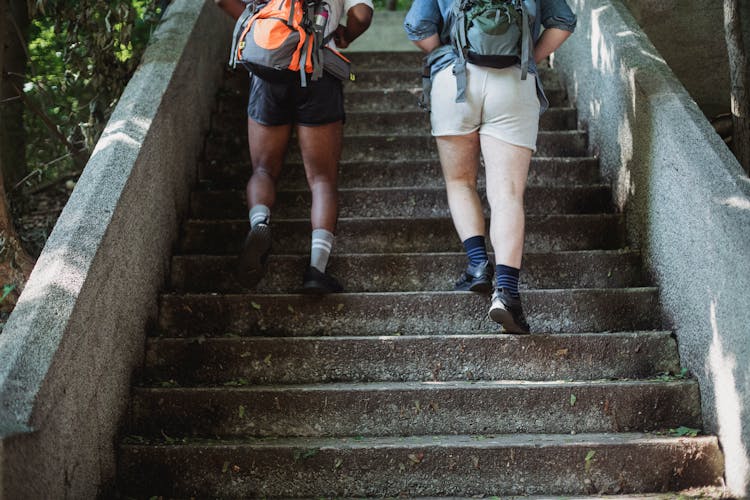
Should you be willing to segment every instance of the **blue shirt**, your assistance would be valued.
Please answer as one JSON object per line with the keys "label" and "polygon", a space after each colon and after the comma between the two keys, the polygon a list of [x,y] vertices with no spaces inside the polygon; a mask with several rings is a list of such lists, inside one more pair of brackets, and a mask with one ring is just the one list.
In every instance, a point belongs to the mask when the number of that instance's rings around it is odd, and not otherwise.
{"label": "blue shirt", "polygon": [[[444,21],[449,18],[455,0],[414,0],[404,22],[404,28],[410,40],[417,41],[425,39],[439,33],[441,44],[445,45],[450,44],[449,30],[444,29]],[[529,16],[533,19],[532,30],[532,36],[535,43],[538,39],[541,31],[541,26],[548,28],[556,28],[572,32],[575,30],[577,18],[564,0],[524,0]],[[442,69],[452,64],[457,57],[455,53],[450,51],[434,61],[431,68],[431,75],[435,75]],[[536,78],[538,94],[541,106],[540,113],[547,109],[548,102],[544,94],[540,79]],[[529,73],[537,74],[537,69],[532,52],[529,59]]]}

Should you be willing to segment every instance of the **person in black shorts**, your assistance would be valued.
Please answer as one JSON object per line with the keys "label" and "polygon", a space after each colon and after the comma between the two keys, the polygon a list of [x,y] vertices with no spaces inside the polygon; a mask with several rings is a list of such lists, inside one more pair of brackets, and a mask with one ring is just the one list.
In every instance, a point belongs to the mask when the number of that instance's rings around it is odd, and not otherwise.
{"label": "person in black shorts", "polygon": [[[332,247],[338,212],[337,174],[342,145],[344,114],[342,82],[326,72],[321,79],[307,82],[307,87],[302,87],[300,81],[272,82],[251,74],[248,108],[248,138],[253,173],[247,185],[247,201],[249,210],[250,228],[239,256],[238,272],[241,282],[248,287],[254,287],[265,273],[267,259],[271,246],[270,215],[276,199],[276,182],[281,171],[293,127],[295,125],[307,179],[312,195],[311,219],[312,229],[311,258],[303,277],[303,292],[321,294],[342,291],[342,287],[335,278],[325,272]],[[329,7],[329,22],[337,48],[345,48],[369,27],[373,11],[370,0],[325,0]],[[245,7],[241,0],[216,0],[217,4],[236,19],[240,16]],[[347,27],[338,24],[345,11]]]}

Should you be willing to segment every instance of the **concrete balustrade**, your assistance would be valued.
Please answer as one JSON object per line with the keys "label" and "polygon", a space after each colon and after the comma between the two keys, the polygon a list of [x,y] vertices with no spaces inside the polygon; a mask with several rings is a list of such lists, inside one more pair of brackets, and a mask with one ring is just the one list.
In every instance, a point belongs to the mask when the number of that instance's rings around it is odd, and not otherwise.
{"label": "concrete balustrade", "polygon": [[106,490],[114,478],[116,434],[127,405],[133,368],[142,361],[146,327],[156,319],[157,293],[164,281],[180,220],[187,211],[189,189],[196,176],[197,164],[215,95],[228,54],[230,21],[213,3],[200,0],[175,0],[170,4],[145,53],[141,65],[129,83],[75,189],[50,236],[16,308],[0,336],[0,498],[93,498]]}
{"label": "concrete balustrade", "polygon": [[666,324],[676,331],[682,363],[699,379],[706,431],[718,433],[726,457],[726,484],[740,497],[747,496],[750,482],[750,426],[748,416],[750,409],[750,345],[747,340],[750,311],[750,182],[740,166],[620,0],[567,0],[578,16],[578,32],[556,53],[555,62],[564,75],[571,98],[578,106],[580,123],[587,130],[599,156],[604,177],[612,184],[616,205],[627,214],[629,238],[643,253],[646,264],[658,286]]}

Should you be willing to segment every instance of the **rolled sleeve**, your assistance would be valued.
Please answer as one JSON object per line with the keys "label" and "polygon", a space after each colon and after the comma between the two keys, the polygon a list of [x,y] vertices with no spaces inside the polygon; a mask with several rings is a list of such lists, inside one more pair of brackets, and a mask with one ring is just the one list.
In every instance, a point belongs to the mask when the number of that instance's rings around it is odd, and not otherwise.
{"label": "rolled sleeve", "polygon": [[568,5],[565,0],[541,0],[541,17],[542,25],[546,28],[555,28],[571,32],[574,32],[577,24],[577,18]]}
{"label": "rolled sleeve", "polygon": [[417,41],[422,40],[439,32],[439,28],[441,20],[440,8],[435,0],[415,0],[408,12],[405,18],[403,26],[408,38],[412,41]]}

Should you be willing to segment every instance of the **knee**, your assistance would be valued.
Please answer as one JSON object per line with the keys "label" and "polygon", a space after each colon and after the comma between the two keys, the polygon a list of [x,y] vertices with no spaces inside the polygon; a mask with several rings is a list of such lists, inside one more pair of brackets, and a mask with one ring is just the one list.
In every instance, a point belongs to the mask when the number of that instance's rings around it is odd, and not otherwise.
{"label": "knee", "polygon": [[476,191],[477,187],[477,180],[475,176],[471,175],[445,175],[444,177],[447,189],[452,190],[460,189],[459,190],[467,189]]}
{"label": "knee", "polygon": [[337,183],[336,180],[336,176],[318,172],[319,173],[309,173],[306,175],[308,184],[311,190],[322,190],[326,191],[331,190],[335,191]]}
{"label": "knee", "polygon": [[488,185],[486,189],[487,198],[491,206],[501,205],[508,206],[523,206],[524,200],[525,185],[519,185],[509,180],[506,182],[498,183],[492,186]]}
{"label": "knee", "polygon": [[258,179],[262,179],[271,181],[275,184],[278,176],[275,169],[271,167],[261,163],[253,166],[253,172],[252,177]]}

